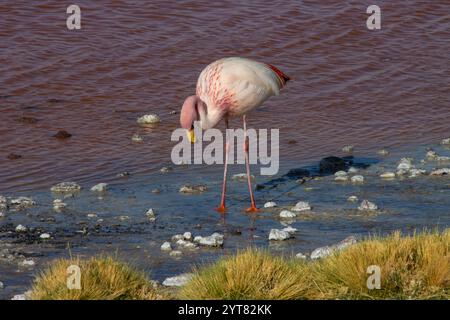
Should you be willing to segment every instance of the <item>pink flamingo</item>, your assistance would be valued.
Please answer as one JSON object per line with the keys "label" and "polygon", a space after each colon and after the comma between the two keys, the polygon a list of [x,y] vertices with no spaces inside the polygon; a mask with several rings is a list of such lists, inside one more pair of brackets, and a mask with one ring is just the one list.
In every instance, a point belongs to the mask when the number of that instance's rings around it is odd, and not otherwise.
{"label": "pink flamingo", "polygon": [[[248,152],[249,148],[246,127],[246,114],[262,104],[270,97],[278,94],[290,78],[274,66],[244,58],[232,57],[217,60],[206,67],[201,73],[197,82],[196,95],[190,96],[185,100],[181,110],[180,121],[182,128],[188,129],[188,137],[191,142],[195,142],[193,122],[200,120],[202,129],[214,128],[223,118],[228,129],[228,119],[232,117],[243,116],[243,122],[245,160],[247,175],[248,187],[250,195],[251,207],[245,211],[250,212],[256,212],[257,210],[251,184]],[[225,213],[225,201],[229,144],[226,140],[225,149],[225,159],[221,202],[217,210]]]}

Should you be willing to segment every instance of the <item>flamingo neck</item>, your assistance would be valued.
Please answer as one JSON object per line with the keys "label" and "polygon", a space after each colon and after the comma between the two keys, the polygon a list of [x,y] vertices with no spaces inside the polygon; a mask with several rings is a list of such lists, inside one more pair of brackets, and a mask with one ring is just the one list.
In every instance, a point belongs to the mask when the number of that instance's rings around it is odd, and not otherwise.
{"label": "flamingo neck", "polygon": [[208,107],[203,101],[199,99],[199,103],[197,105],[197,110],[200,118],[201,124],[202,129],[206,130],[215,127],[220,121],[223,117],[223,111],[222,111],[218,108],[216,108]]}

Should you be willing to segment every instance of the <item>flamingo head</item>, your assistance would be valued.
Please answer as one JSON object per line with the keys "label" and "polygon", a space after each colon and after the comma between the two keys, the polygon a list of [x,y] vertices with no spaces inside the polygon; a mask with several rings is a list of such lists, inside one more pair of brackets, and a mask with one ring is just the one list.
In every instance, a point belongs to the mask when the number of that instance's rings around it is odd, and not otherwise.
{"label": "flamingo head", "polygon": [[184,102],[181,111],[180,117],[180,121],[181,127],[187,130],[187,135],[190,142],[195,143],[194,124],[195,121],[200,120],[200,116],[198,108],[199,104],[201,101],[197,96],[193,95],[188,97]]}

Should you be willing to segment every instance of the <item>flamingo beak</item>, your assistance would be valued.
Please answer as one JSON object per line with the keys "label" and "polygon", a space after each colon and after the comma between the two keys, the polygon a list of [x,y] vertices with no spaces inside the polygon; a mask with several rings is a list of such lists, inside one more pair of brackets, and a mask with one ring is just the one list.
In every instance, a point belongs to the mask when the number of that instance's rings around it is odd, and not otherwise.
{"label": "flamingo beak", "polygon": [[195,133],[194,134],[194,129],[189,129],[191,130],[187,130],[187,135],[188,139],[192,144],[196,142]]}

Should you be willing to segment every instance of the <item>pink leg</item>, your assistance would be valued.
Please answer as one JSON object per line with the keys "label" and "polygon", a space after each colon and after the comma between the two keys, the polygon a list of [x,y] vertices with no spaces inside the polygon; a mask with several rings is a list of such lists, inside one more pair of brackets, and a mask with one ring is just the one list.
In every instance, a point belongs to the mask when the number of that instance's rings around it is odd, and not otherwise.
{"label": "pink leg", "polygon": [[256,206],[251,183],[251,178],[249,162],[249,143],[247,135],[246,124],[246,117],[244,114],[243,119],[244,140],[245,161],[246,165],[247,178],[249,193],[250,193],[251,207],[245,210],[248,212],[257,212],[258,210]]}
{"label": "pink leg", "polygon": [[[216,210],[223,214],[226,210],[225,203],[226,191],[227,171],[228,158],[229,148],[229,142],[230,141],[226,140],[225,149],[225,157],[224,172],[223,177],[222,194],[220,206]],[[228,119],[225,119],[225,126],[227,130],[228,128]],[[227,136],[225,133],[226,138],[227,140]]]}

